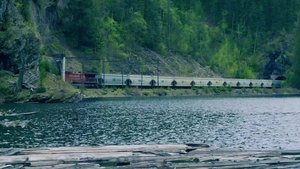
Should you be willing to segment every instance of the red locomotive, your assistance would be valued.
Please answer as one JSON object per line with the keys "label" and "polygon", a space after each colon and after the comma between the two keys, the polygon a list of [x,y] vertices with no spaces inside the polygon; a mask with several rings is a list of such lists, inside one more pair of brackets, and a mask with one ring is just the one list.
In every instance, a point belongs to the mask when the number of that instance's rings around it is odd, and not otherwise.
{"label": "red locomotive", "polygon": [[71,83],[72,84],[79,86],[93,87],[97,86],[96,73],[82,73],[68,72],[69,71],[65,72],[65,77],[66,81]]}

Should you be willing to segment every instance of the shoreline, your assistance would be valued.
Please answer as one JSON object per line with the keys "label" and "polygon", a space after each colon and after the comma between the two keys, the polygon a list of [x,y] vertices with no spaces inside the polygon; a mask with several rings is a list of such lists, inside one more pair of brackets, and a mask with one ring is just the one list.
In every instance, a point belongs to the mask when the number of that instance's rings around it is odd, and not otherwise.
{"label": "shoreline", "polygon": [[51,90],[50,92],[29,94],[29,91],[25,91],[16,96],[9,96],[0,99],[0,104],[3,103],[69,103],[83,101],[96,100],[111,99],[134,98],[174,98],[179,97],[183,98],[186,97],[213,98],[217,97],[232,98],[259,97],[300,97],[300,90],[293,88],[238,88],[216,87],[192,88],[136,88],[132,87],[130,88],[102,88],[98,89],[84,88],[73,90]]}
{"label": "shoreline", "polygon": [[94,101],[109,100],[113,100],[132,99],[141,99],[156,98],[160,99],[169,98],[207,98],[275,98],[294,97],[300,97],[300,94],[278,94],[276,95],[243,95],[239,96],[227,95],[214,95],[208,96],[194,95],[188,96],[190,95],[182,96],[125,96],[99,97],[85,97],[80,100],[84,102],[89,101]]}
{"label": "shoreline", "polygon": [[226,97],[230,98],[239,97],[300,97],[300,90],[292,88],[274,88],[270,89],[252,88],[229,89],[227,88],[197,88],[181,89],[159,88],[150,89],[130,88],[107,88],[105,89],[85,89],[81,92],[82,96],[82,100],[106,99],[121,98],[163,98],[168,97],[166,98],[187,97],[201,97],[205,98],[214,97]]}

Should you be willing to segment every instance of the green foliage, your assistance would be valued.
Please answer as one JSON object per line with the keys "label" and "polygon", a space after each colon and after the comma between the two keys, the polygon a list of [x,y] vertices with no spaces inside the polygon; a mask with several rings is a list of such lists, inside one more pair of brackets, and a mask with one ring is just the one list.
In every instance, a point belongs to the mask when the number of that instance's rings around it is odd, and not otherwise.
{"label": "green foliage", "polygon": [[46,92],[46,88],[40,85],[36,90],[37,93],[42,93]]}
{"label": "green foliage", "polygon": [[223,44],[220,49],[216,54],[213,59],[213,63],[218,67],[223,69],[227,72],[224,72],[230,76],[234,76],[238,69],[238,65],[236,62],[237,58],[239,57],[240,51],[231,43],[227,40],[223,43]]}
{"label": "green foliage", "polygon": [[163,88],[158,88],[156,89],[152,89],[154,90],[153,93],[158,96],[166,96],[167,95],[167,91]]}
{"label": "green foliage", "polygon": [[[98,0],[83,1],[79,0],[73,0],[68,9],[64,11],[64,16],[62,20],[63,28],[65,35],[70,38],[71,42],[75,47],[91,49],[92,53],[102,59],[108,59],[116,57],[121,58],[125,58],[130,57],[131,53],[139,47],[143,47],[148,48],[166,56],[168,56],[170,52],[200,61],[204,64],[211,64],[220,72],[224,72],[224,76],[253,78],[257,78],[264,61],[263,54],[268,52],[266,42],[270,39],[275,39],[279,36],[278,31],[291,31],[296,20],[299,4],[298,0],[262,0],[244,1],[236,0],[224,1],[220,0],[204,1],[194,1],[164,0],[151,1],[141,0],[114,0],[110,1]],[[275,42],[277,46],[280,42]],[[271,51],[276,49],[271,47]]]}
{"label": "green foliage", "polygon": [[[44,7],[50,6],[56,4],[57,4],[58,0],[32,0],[42,8],[46,8]],[[27,1],[29,0],[25,0],[23,1]]]}
{"label": "green foliage", "polygon": [[[257,78],[266,61],[265,54],[283,47],[280,41],[293,31],[300,5],[299,0],[202,0],[198,1],[188,0],[112,0],[71,0],[65,8],[60,8],[57,0],[33,0],[33,3],[39,6],[42,11],[49,7],[57,7],[60,21],[58,27],[62,33],[58,36],[65,36],[69,45],[84,52],[86,56],[91,56],[102,60],[125,59],[130,58],[140,48],[147,48],[168,57],[175,56],[181,56],[198,61],[204,65],[209,65],[226,77]],[[30,6],[31,1],[25,0],[16,0],[16,5],[26,23],[21,29],[14,26],[15,20],[11,17],[5,24],[1,24],[0,39],[0,55],[7,57],[10,53],[14,53],[11,46],[18,46],[18,41],[25,32],[34,32],[38,38],[39,36],[36,26],[30,23]],[[53,41],[47,48],[47,52],[62,52],[63,48],[58,41]],[[94,71],[99,72],[103,69],[101,63],[93,63],[91,66]],[[185,67],[179,67],[179,72],[183,74],[192,71]],[[106,63],[104,68],[108,73],[111,67],[110,63]],[[291,51],[288,44],[283,50],[287,53]]]}
{"label": "green foliage", "polygon": [[212,88],[214,92],[214,93],[218,94],[222,94],[229,93],[233,90],[232,89],[231,87],[215,87],[217,88]]}
{"label": "green foliage", "polygon": [[13,82],[17,81],[16,80],[16,79],[13,75],[12,73],[5,71],[0,70],[0,97],[3,97],[3,95],[12,95],[14,92],[14,86]]}
{"label": "green foliage", "polygon": [[46,49],[52,52],[53,53],[63,53],[64,49],[63,47],[57,39],[55,40],[49,45],[49,49]]}
{"label": "green foliage", "polygon": [[[141,94],[141,92],[139,88],[130,87],[126,87],[125,89],[124,87],[124,93],[129,96],[140,96]],[[121,91],[120,89],[119,91]]]}
{"label": "green foliage", "polygon": [[47,75],[47,72],[50,72],[50,64],[46,57],[44,56],[42,56],[39,62],[39,66],[40,80],[40,84],[39,82],[40,87],[42,87],[45,79],[46,79]]}
{"label": "green foliage", "polygon": [[289,73],[288,79],[293,86],[300,89],[300,23],[299,21],[297,26],[296,33],[296,40],[294,52],[294,57],[292,59],[293,63],[292,72]]}
{"label": "green foliage", "polygon": [[130,21],[126,27],[130,32],[130,36],[127,36],[128,43],[130,43],[134,45],[136,44],[140,44],[142,45],[144,41],[147,29],[147,24],[142,15],[139,11],[138,12],[134,12],[132,16],[131,17]]}
{"label": "green foliage", "polygon": [[39,76],[40,74],[39,85],[37,91],[37,92],[41,92],[41,93],[46,91],[45,84],[45,80],[47,79],[48,73],[53,73],[51,74],[59,75],[59,71],[57,67],[56,68],[55,64],[51,63],[50,62],[47,57],[43,55],[40,59],[39,62]]}
{"label": "green foliage", "polygon": [[30,7],[30,1],[26,0],[16,0],[16,5],[18,9],[23,17],[23,19],[27,22],[29,22],[31,18]]}

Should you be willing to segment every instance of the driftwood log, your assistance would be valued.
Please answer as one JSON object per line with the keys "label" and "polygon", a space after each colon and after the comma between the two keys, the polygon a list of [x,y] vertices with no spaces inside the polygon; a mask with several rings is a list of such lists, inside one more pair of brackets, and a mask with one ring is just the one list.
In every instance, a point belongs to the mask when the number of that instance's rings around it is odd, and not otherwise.
{"label": "driftwood log", "polygon": [[18,149],[0,149],[0,169],[20,168],[31,169],[43,169],[52,168],[56,169],[87,168],[93,169],[106,168],[117,168],[121,169],[134,168],[157,168],[161,169],[178,168],[218,168],[222,169],[241,168],[300,168],[300,150],[266,150],[248,151],[237,149],[223,149],[211,148],[203,144],[167,144],[163,145],[132,145],[110,146],[88,147],[68,147],[46,148]]}

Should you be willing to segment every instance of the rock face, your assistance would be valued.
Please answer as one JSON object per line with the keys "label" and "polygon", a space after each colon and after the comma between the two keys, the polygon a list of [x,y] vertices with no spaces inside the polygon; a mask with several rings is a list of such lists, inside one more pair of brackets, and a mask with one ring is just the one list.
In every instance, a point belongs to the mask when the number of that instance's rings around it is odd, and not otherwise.
{"label": "rock face", "polygon": [[275,51],[273,52],[268,54],[269,61],[264,67],[262,77],[265,79],[270,79],[271,77],[271,75],[281,76],[282,75],[292,66],[292,64],[288,57],[285,55],[280,51]]}
{"label": "rock face", "polygon": [[40,56],[39,51],[40,41],[35,36],[31,34],[32,35],[28,35],[26,39],[26,43],[25,47],[23,51],[24,52],[22,57],[24,57],[25,61],[25,70],[24,74],[23,85],[27,88],[36,88],[38,84],[39,76],[39,72],[38,68],[39,58]]}
{"label": "rock face", "polygon": [[8,70],[20,75],[17,85],[17,88],[22,86],[22,85],[28,88],[36,88],[38,84],[39,76],[38,67],[38,63],[40,56],[40,41],[38,37],[38,32],[35,32],[33,26],[27,23],[26,22],[16,5],[15,0],[1,0],[0,3],[0,54],[0,67],[6,70]]}

